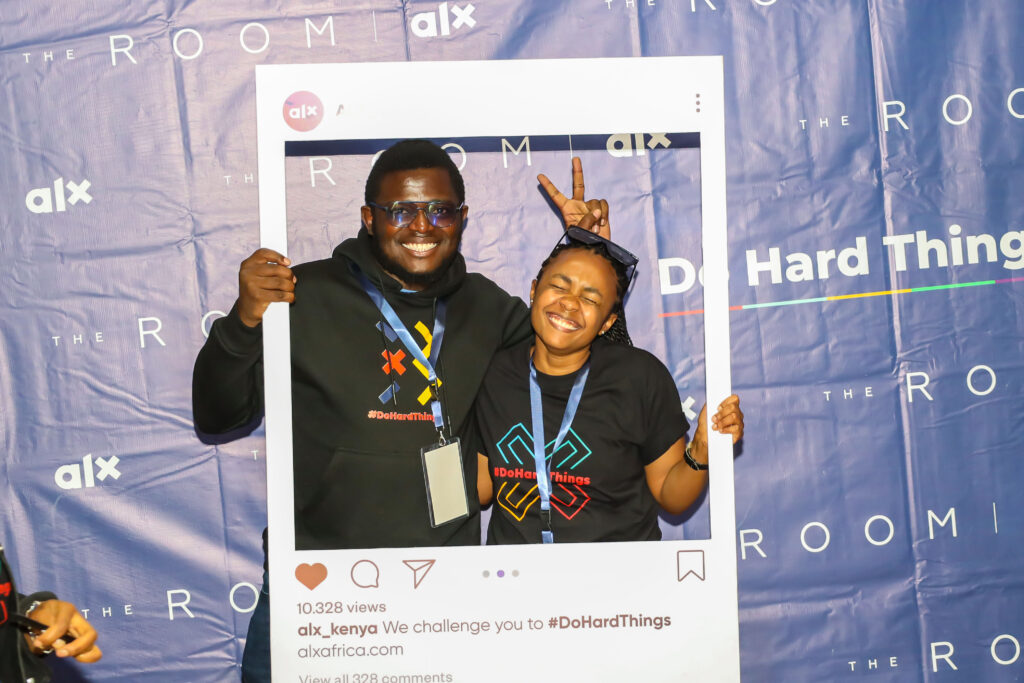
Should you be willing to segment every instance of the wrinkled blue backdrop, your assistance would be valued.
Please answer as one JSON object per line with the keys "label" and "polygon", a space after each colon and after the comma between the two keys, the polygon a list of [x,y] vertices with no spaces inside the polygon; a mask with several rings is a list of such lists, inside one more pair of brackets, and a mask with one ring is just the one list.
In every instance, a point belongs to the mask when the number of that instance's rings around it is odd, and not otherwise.
{"label": "wrinkled blue backdrop", "polygon": [[[83,608],[102,633],[103,662],[62,675],[98,681],[236,681],[241,644],[261,572],[259,534],[266,522],[263,431],[221,446],[203,445],[191,430],[191,365],[212,319],[230,307],[236,293],[237,264],[258,245],[254,64],[283,63],[723,54],[725,69],[733,381],[747,415],[747,435],[736,468],[742,668],[746,680],[1024,680],[1024,557],[1022,382],[1024,378],[1024,220],[1019,193],[1024,184],[1024,7],[1012,0],[968,2],[740,0],[406,1],[320,2],[68,2],[59,6],[9,0],[0,7],[0,167],[2,270],[0,333],[0,535],[26,589],[53,588]],[[643,281],[628,313],[637,342],[659,352],[675,373],[684,401],[700,381],[691,354],[678,352],[700,332],[700,289],[687,267],[701,262],[695,242],[648,235]],[[527,207],[477,190],[475,236],[466,240],[472,266],[488,273],[505,225],[552,219],[534,193]],[[420,106],[458,107],[460,84],[404,84],[395,116],[414,116]],[[622,138],[592,182],[623,209],[643,188],[611,171]],[[317,257],[354,230],[359,197],[344,197],[352,227],[311,233],[302,245]],[[511,173],[473,182],[534,192],[532,169],[519,154]],[[643,181],[666,189],[694,181],[687,165],[662,168]],[[644,98],[642,92],[580,92],[580,106],[599,106],[606,97]],[[696,208],[654,204],[652,226],[665,224],[663,212]],[[669,532],[700,534],[700,515]],[[644,233],[641,220],[628,222],[632,240]]]}

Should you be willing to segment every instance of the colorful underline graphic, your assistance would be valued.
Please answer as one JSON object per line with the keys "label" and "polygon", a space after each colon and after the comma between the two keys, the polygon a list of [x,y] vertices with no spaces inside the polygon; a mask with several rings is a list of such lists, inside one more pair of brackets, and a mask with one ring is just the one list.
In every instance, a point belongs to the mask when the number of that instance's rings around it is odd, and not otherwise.
{"label": "colorful underline graphic", "polygon": [[[903,294],[981,286],[992,285],[1024,281],[1024,277],[1002,279],[910,288],[831,296],[741,305],[730,306],[729,311],[745,310],[813,303]],[[699,314],[704,314],[703,308],[694,310],[662,313],[658,316],[663,318]]]}

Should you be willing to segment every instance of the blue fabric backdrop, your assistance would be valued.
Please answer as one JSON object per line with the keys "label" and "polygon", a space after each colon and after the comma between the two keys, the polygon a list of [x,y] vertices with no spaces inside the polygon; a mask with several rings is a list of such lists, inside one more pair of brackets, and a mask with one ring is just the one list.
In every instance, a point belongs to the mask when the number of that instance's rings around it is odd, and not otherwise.
{"label": "blue fabric backdrop", "polygon": [[[93,668],[60,668],[68,681],[236,681],[241,642],[261,577],[259,535],[266,522],[263,431],[217,447],[201,443],[191,428],[190,369],[211,320],[232,305],[239,262],[258,245],[254,64],[723,54],[725,59],[733,381],[744,402],[748,431],[736,469],[742,669],[745,680],[1024,680],[1019,640],[1024,637],[1024,507],[1020,498],[1024,324],[1024,169],[1024,6],[1012,0],[934,2],[846,0],[533,0],[305,2],[71,2],[55,5],[9,0],[0,7],[0,242],[6,266],[0,273],[0,535],[26,589],[54,588],[86,610],[101,632],[106,658]],[[634,218],[629,199],[699,183],[692,162],[663,165],[641,182],[599,149],[588,184],[614,201],[625,239],[649,245],[629,316],[636,341],[658,352],[676,375],[682,401],[700,394],[700,284],[686,286],[686,264],[700,266],[698,242],[644,229],[700,210],[682,198]],[[499,268],[503,226],[553,220],[532,184],[536,171],[517,156],[514,172],[491,176],[467,167],[478,233],[466,240],[470,263],[519,294],[526,288]],[[342,219],[304,232],[297,251],[316,259],[355,230],[360,196],[334,189]],[[451,83],[443,94],[406,83],[410,91],[396,116],[474,96]],[[665,526],[670,536],[706,534],[706,510]],[[643,92],[581,92],[581,107],[614,97],[643,98]]]}

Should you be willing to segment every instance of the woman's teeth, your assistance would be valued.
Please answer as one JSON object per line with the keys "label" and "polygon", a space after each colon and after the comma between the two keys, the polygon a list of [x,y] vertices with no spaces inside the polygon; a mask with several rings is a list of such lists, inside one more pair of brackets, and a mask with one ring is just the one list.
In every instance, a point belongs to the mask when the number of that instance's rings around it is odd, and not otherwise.
{"label": "woman's teeth", "polygon": [[580,329],[580,325],[571,320],[562,317],[556,314],[550,313],[547,316],[552,325],[559,329],[566,331],[575,331]]}

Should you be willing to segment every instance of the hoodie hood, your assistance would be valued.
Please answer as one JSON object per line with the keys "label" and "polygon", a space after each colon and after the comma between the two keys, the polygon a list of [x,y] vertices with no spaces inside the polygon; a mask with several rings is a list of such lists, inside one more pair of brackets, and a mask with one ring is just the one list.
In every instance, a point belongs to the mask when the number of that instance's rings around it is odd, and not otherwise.
{"label": "hoodie hood", "polygon": [[[367,276],[370,280],[382,288],[385,293],[398,294],[403,288],[402,284],[383,270],[373,253],[371,246],[372,237],[364,227],[360,228],[356,237],[345,240],[334,249],[333,258],[342,261],[347,270],[351,264],[357,265]],[[461,253],[457,253],[454,259],[438,281],[421,291],[402,295],[414,300],[432,301],[437,298],[447,296],[459,288],[466,276],[466,263]]]}

